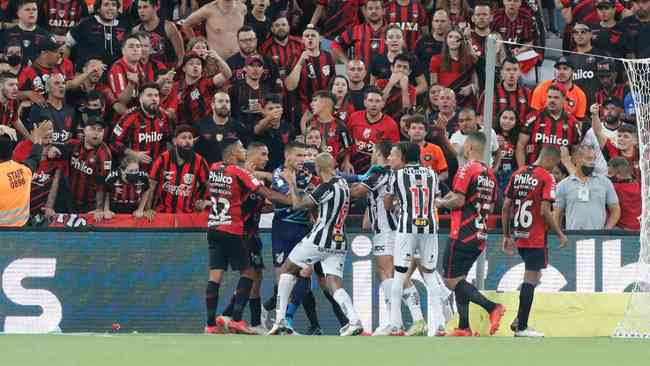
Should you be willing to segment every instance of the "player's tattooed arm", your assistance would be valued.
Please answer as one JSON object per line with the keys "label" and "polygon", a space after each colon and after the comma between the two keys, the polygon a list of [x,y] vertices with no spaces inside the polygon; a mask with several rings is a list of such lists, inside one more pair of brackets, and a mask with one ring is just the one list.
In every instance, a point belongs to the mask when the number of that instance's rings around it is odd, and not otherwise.
{"label": "player's tattooed arm", "polygon": [[465,195],[459,193],[453,192],[449,192],[445,197],[436,201],[436,207],[443,208],[454,209],[459,208],[463,206],[465,202]]}
{"label": "player's tattooed arm", "polygon": [[289,188],[289,196],[291,199],[291,204],[294,210],[302,210],[315,208],[316,206],[315,202],[311,198],[307,196],[302,192],[298,191],[296,184],[295,172],[287,170],[285,172],[285,178],[287,181]]}

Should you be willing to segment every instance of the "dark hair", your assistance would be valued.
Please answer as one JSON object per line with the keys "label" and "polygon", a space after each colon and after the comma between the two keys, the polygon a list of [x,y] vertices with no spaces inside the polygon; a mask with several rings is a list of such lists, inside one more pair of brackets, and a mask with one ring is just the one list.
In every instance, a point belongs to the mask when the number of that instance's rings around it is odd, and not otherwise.
{"label": "dark hair", "polygon": [[[132,34],[139,40],[143,39],[147,39],[151,40],[151,35],[149,32],[143,31],[139,31]],[[139,0],[141,1],[145,1],[149,2],[151,0]]]}
{"label": "dark hair", "polygon": [[241,144],[240,140],[236,138],[225,138],[222,143],[222,156],[224,159],[232,154],[232,151],[236,144]]}
{"label": "dark hair", "polygon": [[568,176],[569,176],[569,172],[565,165],[561,162],[556,166],[565,177]]}
{"label": "dark hair", "polygon": [[617,132],[622,133],[629,133],[635,136],[636,138],[637,134],[637,131],[636,126],[633,125],[628,123],[623,123],[618,127]]}
{"label": "dark hair", "polygon": [[[331,92],[335,81],[337,80],[335,79],[343,79],[346,83],[348,89],[348,93],[345,97],[345,99],[347,99],[349,95],[350,86],[348,78],[344,75],[335,75],[330,81],[328,87],[328,91],[330,91]],[[378,1],[380,0],[376,0]]]}
{"label": "dark hair", "polygon": [[247,148],[247,151],[252,151],[263,147],[267,147],[268,146],[264,143],[259,141],[254,141],[250,142]]}
{"label": "dark hair", "polygon": [[33,3],[37,4],[37,8],[38,6],[38,1],[36,0],[19,0],[17,4],[16,10],[20,10],[23,6]]}
{"label": "dark hair", "polygon": [[314,93],[312,98],[324,98],[328,99],[332,102],[333,108],[336,104],[336,98],[330,91],[326,90],[320,90]]}
{"label": "dark hair", "polygon": [[610,167],[616,169],[624,168],[628,169],[631,167],[629,161],[623,157],[619,156],[610,160],[608,163],[608,167]]}
{"label": "dark hair", "polygon": [[374,86],[368,86],[364,88],[363,93],[363,99],[365,100],[369,94],[377,94],[383,97],[383,93],[382,92],[378,87]]}
{"label": "dark hair", "polygon": [[104,106],[106,104],[104,95],[99,91],[97,90],[90,90],[86,95],[86,100],[89,101],[100,100],[100,101]]}
{"label": "dark hair", "polygon": [[403,141],[394,146],[400,151],[402,158],[403,163],[419,163],[420,159],[420,146],[415,143]]}
{"label": "dark hair", "polygon": [[561,156],[560,148],[558,146],[554,145],[545,145],[541,148],[540,153],[540,157],[545,156],[550,156],[559,159]]}
{"label": "dark hair", "polygon": [[16,79],[19,77],[15,75],[8,72],[2,72],[4,73],[0,73],[0,85],[5,83],[7,80],[12,79]]}
{"label": "dark hair", "polygon": [[103,59],[97,56],[92,56],[88,58],[84,64],[84,68],[88,66],[90,63],[90,62],[94,60],[99,61],[103,63]]}
{"label": "dark hair", "polygon": [[407,52],[405,52],[398,54],[395,58],[392,65],[394,65],[399,61],[406,62],[408,63],[410,68],[411,68],[414,62],[414,58],[412,54]]}
{"label": "dark hair", "polygon": [[565,97],[565,90],[562,89],[556,85],[554,84],[552,84],[548,87],[547,92],[547,93],[554,90],[555,91],[559,92],[562,96],[563,97]]}
{"label": "dark hair", "polygon": [[104,2],[111,1],[116,3],[118,8],[120,8],[122,4],[121,0],[96,0],[95,4],[94,5],[95,12],[98,13],[99,11],[99,10]]}
{"label": "dark hair", "polygon": [[520,123],[520,117],[518,113],[515,109],[511,108],[506,108],[499,112],[495,121],[493,121],[493,129],[497,135],[502,135],[504,131],[503,130],[500,124],[501,116],[506,112],[510,112],[514,113],[515,119],[515,124],[512,129],[508,132],[506,136],[507,140],[514,144],[517,140],[521,128]]}
{"label": "dark hair", "polygon": [[501,68],[503,68],[504,67],[506,63],[513,64],[519,66],[519,63],[516,58],[515,58],[511,56],[506,56],[508,57],[505,57],[501,64]]}
{"label": "dark hair", "polygon": [[155,8],[158,4],[158,0],[137,0],[136,5],[140,2],[144,2],[148,3],[154,7]]}
{"label": "dark hair", "polygon": [[240,34],[244,32],[251,32],[255,33],[255,31],[252,27],[248,25],[243,25],[237,32],[237,39],[238,39]]}
{"label": "dark hair", "polygon": [[426,131],[427,129],[428,131],[428,124],[426,119],[424,115],[420,114],[414,114],[410,116],[409,117],[406,122],[407,122],[407,126],[410,130],[411,125],[416,124],[420,124],[424,126]]}
{"label": "dark hair", "polygon": [[297,141],[293,140],[295,141],[290,141],[290,142],[286,144],[284,150],[285,154],[292,151],[293,150],[298,149],[302,149],[306,148],[307,144],[306,146],[304,143]]}
{"label": "dark hair", "polygon": [[9,136],[5,135],[0,135],[0,161],[6,161],[11,159],[12,154],[14,147],[14,143]]}
{"label": "dark hair", "polygon": [[282,105],[283,103],[282,96],[279,94],[274,93],[267,95],[265,98],[265,105],[268,104],[278,104]]}
{"label": "dark hair", "polygon": [[381,141],[374,145],[374,149],[378,151],[384,158],[388,158],[390,154],[393,144],[389,141]]}
{"label": "dark hair", "polygon": [[147,89],[154,89],[160,92],[160,88],[158,84],[154,82],[146,82],[141,86],[139,94],[140,95]]}
{"label": "dark hair", "polygon": [[126,44],[129,39],[134,39],[141,43],[140,38],[135,34],[128,34],[124,39],[122,43],[122,48],[126,47]]}

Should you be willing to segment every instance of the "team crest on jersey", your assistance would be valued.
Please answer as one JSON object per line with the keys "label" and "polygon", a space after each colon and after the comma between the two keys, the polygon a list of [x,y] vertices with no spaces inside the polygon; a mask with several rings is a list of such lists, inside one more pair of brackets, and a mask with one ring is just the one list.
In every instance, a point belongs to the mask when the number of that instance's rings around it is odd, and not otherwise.
{"label": "team crest on jersey", "polygon": [[194,179],[194,175],[188,173],[184,175],[183,178],[184,183],[188,185],[192,184],[192,183]]}
{"label": "team crest on jersey", "polygon": [[379,41],[375,40],[373,40],[370,45],[372,50],[377,50],[379,47]]}
{"label": "team crest on jersey", "polygon": [[65,10],[61,9],[62,10],[58,10],[58,15],[60,18],[64,18],[66,13]]}
{"label": "team crest on jersey", "polygon": [[372,132],[370,128],[366,128],[364,129],[362,134],[363,138],[367,139],[370,138],[371,134],[371,132]]}
{"label": "team crest on jersey", "polygon": [[31,45],[31,41],[27,39],[24,39],[22,42],[24,47],[27,48]]}
{"label": "team crest on jersey", "polygon": [[114,134],[119,137],[120,136],[122,135],[123,131],[123,129],[118,125],[116,125],[113,131]]}
{"label": "team crest on jersey", "polygon": [[49,10],[50,14],[56,14],[57,10],[53,8],[50,8]]}
{"label": "team crest on jersey", "polygon": [[526,98],[524,97],[520,97],[519,99],[519,103],[523,104],[527,104],[528,102]]}
{"label": "team crest on jersey", "polygon": [[165,180],[169,181],[173,180],[175,173],[174,171],[163,171],[163,176]]}
{"label": "team crest on jersey", "polygon": [[198,89],[194,89],[190,94],[191,99],[192,101],[197,100],[199,99],[201,95],[199,90]]}
{"label": "team crest on jersey", "polygon": [[222,141],[224,136],[222,135],[224,134],[216,134],[216,136],[215,137],[218,142],[221,142]]}
{"label": "team crest on jersey", "polygon": [[567,100],[568,105],[572,108],[575,107],[576,103],[574,100],[570,99]]}
{"label": "team crest on jersey", "polygon": [[325,76],[329,76],[331,71],[330,66],[331,65],[323,65],[321,69],[323,75]]}
{"label": "team crest on jersey", "polygon": [[430,161],[432,160],[432,156],[430,154],[426,154],[424,158],[425,161]]}

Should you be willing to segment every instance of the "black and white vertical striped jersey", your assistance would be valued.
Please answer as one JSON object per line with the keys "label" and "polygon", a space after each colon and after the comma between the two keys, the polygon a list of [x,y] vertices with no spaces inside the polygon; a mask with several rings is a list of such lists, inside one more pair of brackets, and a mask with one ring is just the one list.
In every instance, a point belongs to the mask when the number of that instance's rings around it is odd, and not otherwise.
{"label": "black and white vertical striped jersey", "polygon": [[309,196],[318,207],[318,213],[316,221],[310,233],[308,234],[307,239],[317,246],[328,250],[347,251],[347,244],[344,227],[345,221],[348,214],[350,202],[350,192],[349,187],[346,181],[339,177],[334,177],[329,181],[318,186]]}
{"label": "black and white vertical striped jersey", "polygon": [[395,213],[391,210],[386,210],[384,203],[384,198],[387,194],[389,181],[391,174],[389,168],[387,170],[373,174],[369,179],[361,183],[369,190],[367,197],[369,218],[372,228],[374,234],[391,232],[397,230],[397,219]]}
{"label": "black and white vertical striped jersey", "polygon": [[388,187],[388,193],[399,198],[401,209],[397,231],[400,233],[417,233],[421,234],[428,233],[432,234],[437,232],[437,220],[435,204],[435,198],[439,190],[439,183],[437,174],[431,168],[418,165],[407,165],[405,167],[392,172]]}

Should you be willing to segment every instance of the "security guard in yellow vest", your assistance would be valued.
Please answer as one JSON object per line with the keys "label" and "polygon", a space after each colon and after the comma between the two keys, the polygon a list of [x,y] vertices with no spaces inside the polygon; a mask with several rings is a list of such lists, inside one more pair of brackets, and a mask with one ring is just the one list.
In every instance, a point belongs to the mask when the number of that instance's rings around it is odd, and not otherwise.
{"label": "security guard in yellow vest", "polygon": [[30,198],[31,184],[33,172],[37,167],[40,160],[44,143],[51,139],[52,131],[52,122],[42,123],[32,131],[33,149],[26,161],[20,162],[12,161],[11,157],[14,145],[17,139],[15,130],[7,126],[0,126],[0,227],[23,227],[30,217]]}

